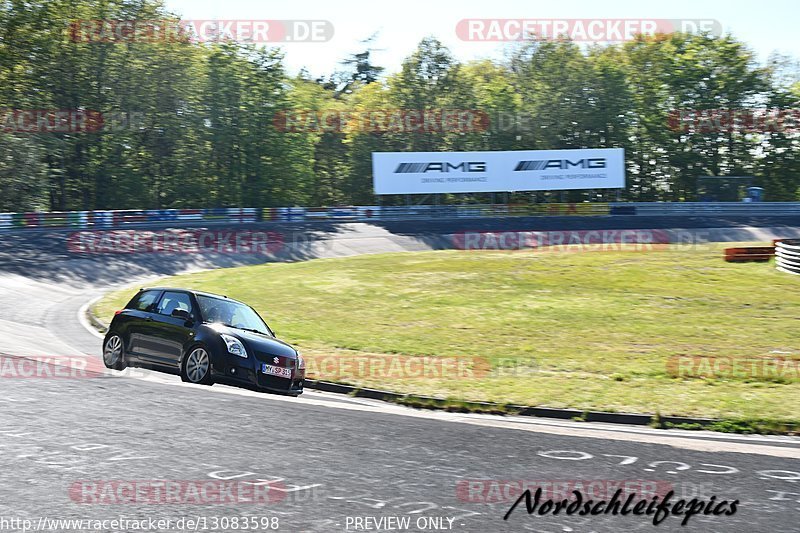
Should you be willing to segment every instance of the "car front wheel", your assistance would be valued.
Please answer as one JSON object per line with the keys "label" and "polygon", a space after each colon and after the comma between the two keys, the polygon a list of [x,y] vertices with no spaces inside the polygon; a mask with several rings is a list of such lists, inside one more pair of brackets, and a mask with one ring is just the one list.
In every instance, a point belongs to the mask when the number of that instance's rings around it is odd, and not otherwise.
{"label": "car front wheel", "polygon": [[190,350],[188,355],[185,357],[181,366],[181,377],[183,381],[191,383],[208,385],[212,384],[211,379],[211,363],[208,351],[203,346],[195,346]]}

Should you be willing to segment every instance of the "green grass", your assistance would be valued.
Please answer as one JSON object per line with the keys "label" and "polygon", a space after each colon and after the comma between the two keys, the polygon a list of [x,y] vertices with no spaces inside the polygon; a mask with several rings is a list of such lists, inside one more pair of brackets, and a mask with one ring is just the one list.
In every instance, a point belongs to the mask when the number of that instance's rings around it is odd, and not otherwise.
{"label": "green grass", "polygon": [[[254,306],[278,333],[312,359],[323,355],[352,356],[391,354],[490,358],[495,369],[489,376],[473,379],[402,379],[385,381],[357,376],[344,376],[339,380],[362,387],[377,387],[415,395],[430,395],[457,401],[474,401],[623,412],[638,412],[744,420],[797,421],[800,389],[797,373],[780,379],[758,376],[675,378],[667,370],[668,358],[680,355],[753,358],[782,356],[796,359],[800,278],[775,271],[773,263],[727,264],[722,259],[721,245],[696,249],[673,248],[645,253],[627,251],[574,253],[445,251],[372,255],[224,269],[171,278],[158,284],[201,289],[240,299]],[[106,322],[135,292],[128,290],[110,294],[95,306],[95,313]],[[526,370],[512,377],[502,372],[502,366]]]}

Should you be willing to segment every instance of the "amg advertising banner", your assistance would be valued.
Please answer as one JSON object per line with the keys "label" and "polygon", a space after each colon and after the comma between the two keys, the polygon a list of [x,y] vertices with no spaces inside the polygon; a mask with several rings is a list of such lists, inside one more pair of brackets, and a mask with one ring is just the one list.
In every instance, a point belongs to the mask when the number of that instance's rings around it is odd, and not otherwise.
{"label": "amg advertising banner", "polygon": [[573,150],[454,152],[373,152],[373,176],[375,193],[379,195],[484,192],[539,191],[578,189],[625,188],[624,149],[577,149]]}

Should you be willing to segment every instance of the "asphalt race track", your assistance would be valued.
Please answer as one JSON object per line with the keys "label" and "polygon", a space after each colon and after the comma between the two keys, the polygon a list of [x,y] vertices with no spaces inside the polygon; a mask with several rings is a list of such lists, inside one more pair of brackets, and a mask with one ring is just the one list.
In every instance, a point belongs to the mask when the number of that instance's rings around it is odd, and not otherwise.
{"label": "asphalt race track", "polygon": [[[135,530],[234,531],[233,518],[259,518],[257,530],[312,531],[614,532],[618,531],[797,532],[800,515],[800,438],[744,436],[563,421],[420,411],[375,401],[310,391],[295,399],[220,386],[202,387],[183,384],[178,377],[138,370],[62,378],[0,379],[0,530],[23,530],[21,523],[2,523],[11,519],[29,520],[27,530],[121,531],[135,528],[94,527],[100,520],[170,520],[168,526]],[[253,256],[83,255],[66,251],[67,231],[0,233],[0,353],[16,357],[100,355],[100,340],[80,319],[85,305],[108,289],[186,270],[260,262],[265,258]],[[446,247],[446,235],[468,230],[680,228],[729,241],[800,233],[796,216],[753,219],[649,219],[630,217],[578,217],[331,224],[264,224],[256,226],[293,236],[289,241],[300,244],[286,249],[278,259],[298,260],[324,256]],[[562,483],[566,487],[627,483],[675,491],[674,499],[739,500],[738,511],[731,516],[695,515],[681,528],[682,517],[671,516],[655,527],[650,516],[527,515],[523,504],[503,521],[517,494],[502,493],[514,481]],[[74,488],[114,483],[157,480],[201,483],[227,481],[269,489],[269,501],[256,503],[130,502],[118,494],[94,500]],[[57,519],[83,520],[77,525],[54,527]]]}

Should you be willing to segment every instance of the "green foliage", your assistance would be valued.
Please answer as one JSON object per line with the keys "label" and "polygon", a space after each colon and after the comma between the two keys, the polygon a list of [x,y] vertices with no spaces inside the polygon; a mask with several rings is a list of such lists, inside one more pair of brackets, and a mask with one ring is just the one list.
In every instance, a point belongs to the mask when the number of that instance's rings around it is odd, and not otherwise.
{"label": "green foliage", "polygon": [[[754,175],[769,200],[797,200],[800,187],[800,148],[794,131],[738,132],[686,132],[669,127],[674,111],[753,108],[796,109],[800,101],[800,85],[787,58],[772,58],[765,67],[755,63],[752,52],[733,37],[677,34],[642,38],[622,44],[584,49],[568,41],[536,42],[510,46],[506,60],[459,63],[439,40],[425,37],[394,74],[373,63],[371,38],[362,43],[364,49],[343,59],[344,70],[316,80],[302,74],[294,79],[284,72],[282,53],[274,49],[231,43],[194,43],[186,41],[123,42],[73,42],[67,28],[75,20],[154,20],[175,17],[158,0],[42,0],[0,3],[0,110],[81,109],[123,114],[127,119],[116,127],[81,133],[16,133],[0,127],[0,210],[73,209],[368,204],[378,201],[372,193],[371,152],[401,150],[497,150],[602,147],[625,147],[628,164],[628,200],[695,200],[695,179],[702,175]],[[369,127],[287,134],[275,125],[280,113],[313,111],[472,110],[489,118],[485,130],[399,131],[374,132]],[[563,193],[572,201],[588,198],[588,190]],[[481,195],[457,198],[458,202],[480,201]],[[384,197],[384,204],[402,200]]]}
{"label": "green foliage", "polygon": [[766,418],[756,418],[752,419],[727,419],[714,422],[705,428],[709,430],[728,433],[747,434],[796,434],[800,425],[797,421],[788,422]]}
{"label": "green foliage", "polygon": [[7,211],[20,211],[40,209],[47,207],[47,169],[41,148],[37,145],[12,136],[0,136],[0,212]]}
{"label": "green foliage", "polygon": [[405,395],[394,400],[394,403],[419,409],[442,410],[450,412],[465,413],[474,413],[500,415],[510,415],[517,414],[518,411],[505,405],[474,402],[470,402],[448,398],[444,399],[427,397],[421,397],[413,395]]}

